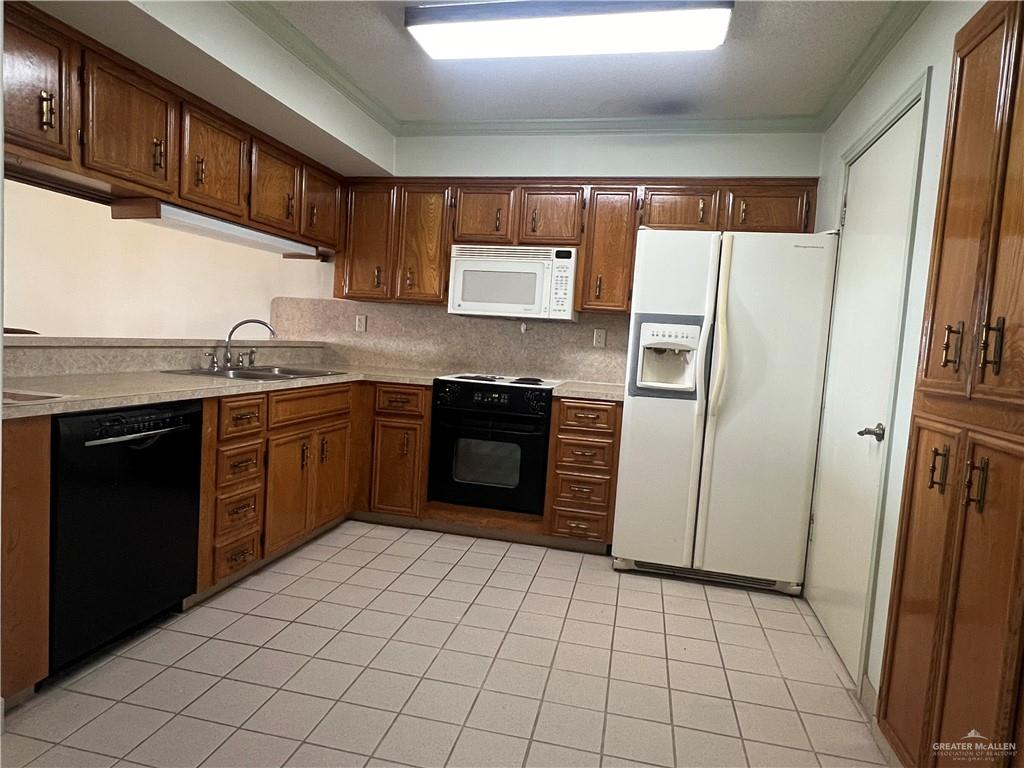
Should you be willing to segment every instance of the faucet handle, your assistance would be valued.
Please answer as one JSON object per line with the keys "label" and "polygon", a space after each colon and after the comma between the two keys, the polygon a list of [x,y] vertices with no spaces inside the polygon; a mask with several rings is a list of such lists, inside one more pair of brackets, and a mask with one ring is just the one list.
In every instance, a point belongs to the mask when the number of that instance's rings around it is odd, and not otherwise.
{"label": "faucet handle", "polygon": [[246,354],[240,351],[237,355],[237,360],[236,365],[239,369],[245,367],[246,359]]}
{"label": "faucet handle", "polygon": [[208,369],[212,371],[218,371],[220,367],[218,355],[216,351],[211,352],[203,352],[204,357],[209,358],[209,362]]}
{"label": "faucet handle", "polygon": [[250,347],[248,354],[248,366],[252,367],[256,364],[257,349],[256,347]]}

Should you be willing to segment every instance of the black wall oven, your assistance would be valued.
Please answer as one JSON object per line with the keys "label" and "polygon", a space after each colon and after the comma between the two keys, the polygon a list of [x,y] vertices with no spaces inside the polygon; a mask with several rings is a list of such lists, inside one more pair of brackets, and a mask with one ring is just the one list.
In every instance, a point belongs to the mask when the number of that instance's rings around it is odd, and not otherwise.
{"label": "black wall oven", "polygon": [[452,504],[539,515],[544,512],[551,402],[551,387],[435,379],[433,389],[430,456],[428,483],[428,500]]}

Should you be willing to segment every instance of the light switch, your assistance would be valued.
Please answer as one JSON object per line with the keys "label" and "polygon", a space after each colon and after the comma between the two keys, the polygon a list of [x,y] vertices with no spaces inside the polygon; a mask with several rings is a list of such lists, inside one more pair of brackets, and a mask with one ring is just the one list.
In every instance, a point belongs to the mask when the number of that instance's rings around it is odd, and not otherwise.
{"label": "light switch", "polygon": [[593,347],[598,348],[605,348],[606,344],[606,329],[596,328],[593,333]]}
{"label": "light switch", "polygon": [[367,316],[362,314],[356,316],[356,332],[366,332],[366,326]]}

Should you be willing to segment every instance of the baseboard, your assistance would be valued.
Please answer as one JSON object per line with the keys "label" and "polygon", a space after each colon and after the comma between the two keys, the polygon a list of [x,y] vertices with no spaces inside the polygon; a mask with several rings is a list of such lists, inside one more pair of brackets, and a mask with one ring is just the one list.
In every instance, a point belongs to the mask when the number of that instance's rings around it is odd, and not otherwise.
{"label": "baseboard", "polygon": [[866,674],[861,681],[858,693],[858,699],[861,706],[868,715],[870,731],[888,765],[894,768],[899,768],[902,764],[891,747],[878,725],[877,714],[878,695]]}

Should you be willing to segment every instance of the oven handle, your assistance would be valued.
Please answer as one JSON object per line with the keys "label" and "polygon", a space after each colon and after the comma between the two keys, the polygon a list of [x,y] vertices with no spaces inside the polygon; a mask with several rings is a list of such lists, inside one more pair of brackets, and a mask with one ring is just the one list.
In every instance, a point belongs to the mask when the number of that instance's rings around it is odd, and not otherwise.
{"label": "oven handle", "polygon": [[122,436],[92,440],[83,442],[85,447],[91,447],[118,443],[133,442],[140,441],[152,438],[156,438],[162,435],[189,429],[191,425],[181,425],[177,426]]}
{"label": "oven handle", "polygon": [[520,436],[527,437],[544,437],[544,430],[524,431],[515,430],[506,428],[489,423],[485,426],[472,424],[468,424],[464,422],[456,423],[445,421],[438,422],[438,428],[451,432],[457,432],[461,434],[476,434]]}

